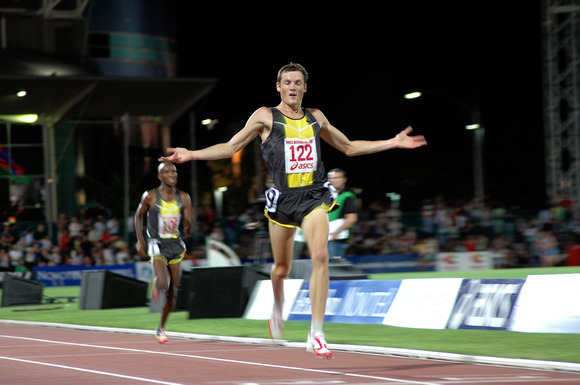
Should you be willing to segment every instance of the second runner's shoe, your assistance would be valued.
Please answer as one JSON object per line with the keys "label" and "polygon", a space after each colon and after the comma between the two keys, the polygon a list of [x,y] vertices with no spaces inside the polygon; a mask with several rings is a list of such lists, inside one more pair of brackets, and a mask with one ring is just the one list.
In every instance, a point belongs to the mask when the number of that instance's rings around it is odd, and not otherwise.
{"label": "second runner's shoe", "polygon": [[163,344],[169,342],[167,337],[166,337],[164,329],[158,326],[155,330],[155,335],[159,343]]}

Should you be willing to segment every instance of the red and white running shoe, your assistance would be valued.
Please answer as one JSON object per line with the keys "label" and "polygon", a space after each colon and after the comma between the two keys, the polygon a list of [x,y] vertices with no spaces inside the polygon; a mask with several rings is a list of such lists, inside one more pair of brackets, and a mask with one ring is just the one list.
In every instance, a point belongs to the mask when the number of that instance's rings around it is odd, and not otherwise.
{"label": "red and white running shoe", "polygon": [[163,344],[169,342],[167,337],[166,337],[164,329],[158,326],[155,330],[155,335],[159,343]]}
{"label": "red and white running shoe", "polygon": [[323,334],[318,334],[312,337],[309,332],[307,343],[307,351],[315,353],[319,359],[333,359],[334,357],[333,353],[329,350]]}

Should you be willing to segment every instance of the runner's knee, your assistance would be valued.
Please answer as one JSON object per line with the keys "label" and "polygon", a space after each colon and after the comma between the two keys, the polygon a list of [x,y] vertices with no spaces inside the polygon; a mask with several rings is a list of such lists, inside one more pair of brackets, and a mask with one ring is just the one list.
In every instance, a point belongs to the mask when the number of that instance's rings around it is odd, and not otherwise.
{"label": "runner's knee", "polygon": [[314,250],[311,255],[311,259],[313,266],[320,265],[326,265],[328,262],[328,253],[326,249],[317,249],[319,250]]}
{"label": "runner's knee", "polygon": [[290,264],[280,263],[275,263],[272,267],[271,276],[279,279],[283,279],[287,278],[291,270],[291,266]]}

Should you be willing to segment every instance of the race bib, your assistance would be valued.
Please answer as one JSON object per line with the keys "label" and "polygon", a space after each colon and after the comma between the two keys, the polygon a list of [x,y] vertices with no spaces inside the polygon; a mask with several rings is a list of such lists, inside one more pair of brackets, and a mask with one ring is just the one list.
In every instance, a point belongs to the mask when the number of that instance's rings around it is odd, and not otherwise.
{"label": "race bib", "polygon": [[274,187],[270,187],[265,193],[266,204],[265,207],[268,212],[270,212],[275,213],[277,209],[277,205],[280,194],[279,190],[278,190]]}
{"label": "race bib", "polygon": [[158,230],[161,238],[174,237],[179,233],[180,215],[171,215],[165,214],[159,216],[159,226]]}
{"label": "race bib", "polygon": [[315,137],[305,139],[295,138],[286,138],[284,142],[286,174],[305,173],[312,172],[316,170],[318,156],[316,146]]}

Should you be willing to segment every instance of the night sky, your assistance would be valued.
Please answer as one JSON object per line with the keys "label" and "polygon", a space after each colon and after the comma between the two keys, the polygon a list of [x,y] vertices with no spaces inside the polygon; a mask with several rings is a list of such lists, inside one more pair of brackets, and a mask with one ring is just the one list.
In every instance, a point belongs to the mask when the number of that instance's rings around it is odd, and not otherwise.
{"label": "night sky", "polygon": [[[459,201],[473,197],[473,133],[464,129],[471,117],[460,105],[473,106],[472,95],[478,95],[482,122],[486,130],[484,161],[485,191],[488,202],[524,208],[540,208],[545,202],[545,185],[542,102],[541,13],[540,0],[531,0],[507,7],[505,2],[452,2],[460,5],[450,5],[443,2],[388,2],[386,7],[358,6],[312,6],[299,3],[261,7],[234,3],[227,6],[193,4],[181,9],[177,29],[179,64],[178,75],[184,77],[210,77],[220,79],[214,90],[198,108],[199,118],[220,119],[212,132],[198,130],[198,147],[228,140],[258,107],[278,105],[280,98],[274,86],[278,69],[291,61],[303,64],[309,72],[308,90],[302,106],[320,108],[333,124],[352,139],[389,139],[410,124],[416,134],[425,135],[429,146],[414,150],[394,150],[378,154],[349,158],[324,143],[322,152],[326,170],[339,166],[349,173],[349,186],[363,188],[363,201],[384,200],[385,192],[397,192],[402,195],[402,209],[417,211],[423,198],[439,195]],[[404,93],[414,90],[432,91],[411,102],[402,98]]]}

